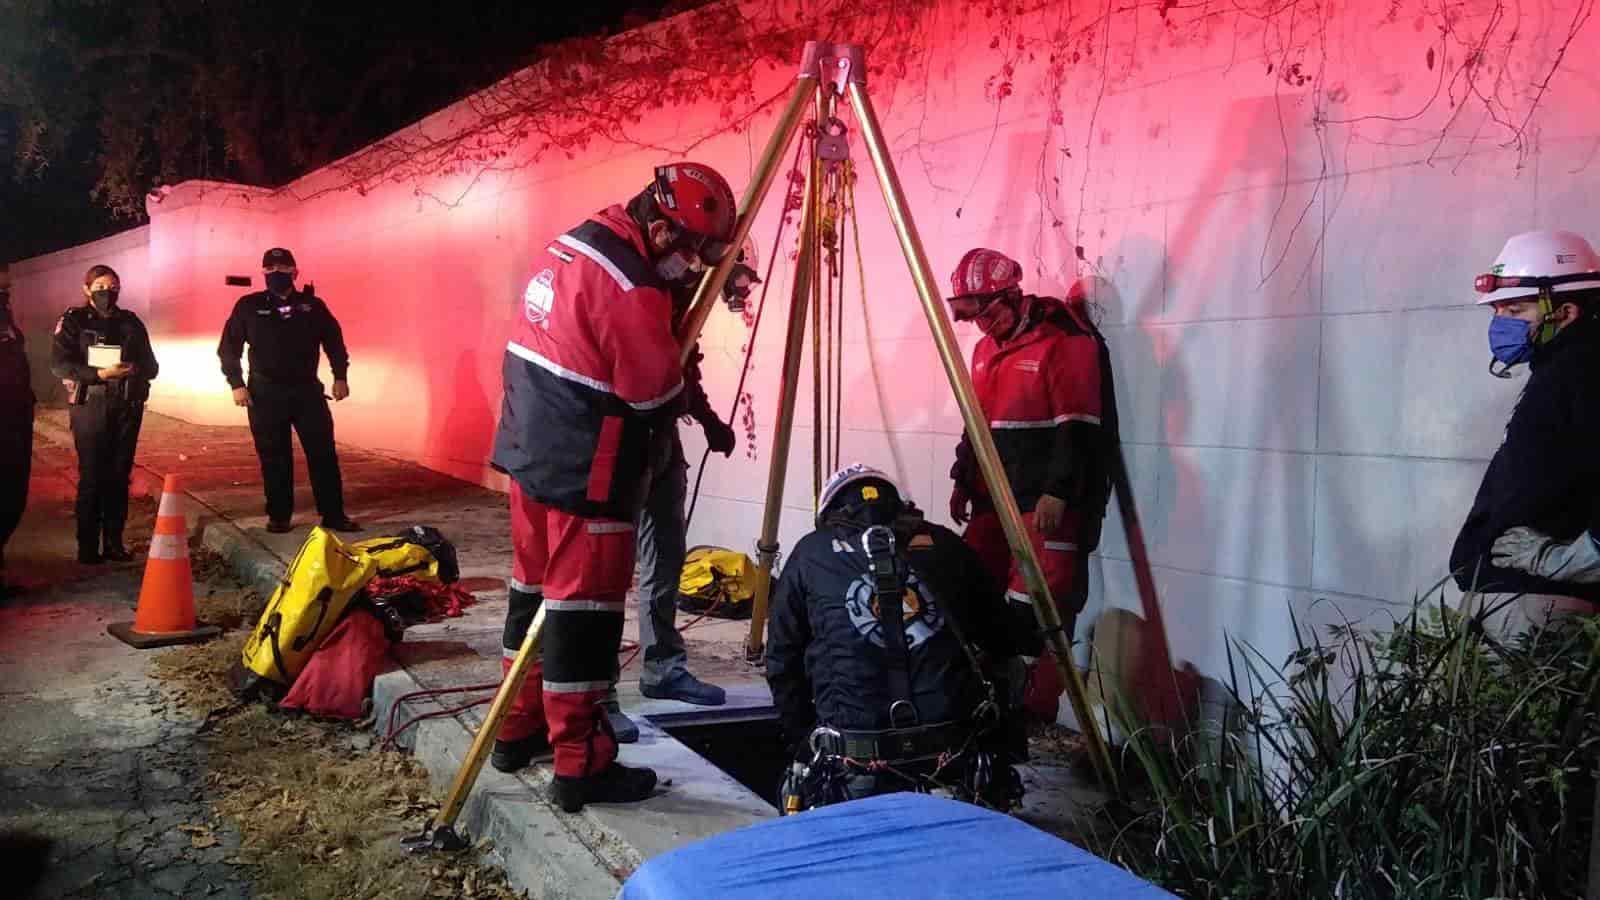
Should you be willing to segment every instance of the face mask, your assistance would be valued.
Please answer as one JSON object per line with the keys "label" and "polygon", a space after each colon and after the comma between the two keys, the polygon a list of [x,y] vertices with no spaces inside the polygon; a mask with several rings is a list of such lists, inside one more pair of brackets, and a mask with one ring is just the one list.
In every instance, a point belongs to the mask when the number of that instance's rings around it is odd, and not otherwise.
{"label": "face mask", "polygon": [[681,281],[688,275],[691,269],[691,264],[681,252],[674,252],[656,262],[655,268],[659,277],[670,283]]}
{"label": "face mask", "polygon": [[292,291],[294,286],[294,275],[287,272],[268,272],[265,276],[265,280],[268,290],[273,293],[283,295]]}
{"label": "face mask", "polygon": [[998,340],[1008,339],[1016,327],[1018,320],[1017,312],[1010,304],[1003,300],[994,300],[973,320],[978,328],[985,334]]}
{"label": "face mask", "polygon": [[1496,360],[1508,366],[1526,362],[1531,358],[1534,347],[1534,325],[1526,320],[1505,316],[1496,316],[1491,319],[1489,330],[1489,340],[1491,352]]}
{"label": "face mask", "polygon": [[1524,320],[1507,316],[1496,316],[1491,319],[1488,334],[1491,352],[1495,360],[1508,367],[1527,362],[1531,358],[1534,348],[1533,335],[1535,326]]}
{"label": "face mask", "polygon": [[116,305],[119,295],[119,290],[96,290],[91,292],[91,301],[95,309],[101,312],[107,312]]}

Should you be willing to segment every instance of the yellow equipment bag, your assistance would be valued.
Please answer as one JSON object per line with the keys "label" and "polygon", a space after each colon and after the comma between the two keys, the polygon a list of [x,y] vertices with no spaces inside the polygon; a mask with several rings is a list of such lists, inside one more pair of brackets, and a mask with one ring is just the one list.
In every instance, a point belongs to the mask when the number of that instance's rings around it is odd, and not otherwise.
{"label": "yellow equipment bag", "polygon": [[678,608],[686,612],[699,613],[718,618],[749,619],[752,613],[757,567],[748,555],[719,547],[698,545],[687,553],[680,577]]}
{"label": "yellow equipment bag", "polygon": [[353,553],[365,555],[374,561],[373,577],[389,578],[407,576],[428,581],[454,581],[456,577],[453,558],[442,570],[442,562],[427,546],[406,537],[381,537],[350,544],[347,549]]}
{"label": "yellow equipment bag", "polygon": [[361,552],[358,545],[346,546],[324,528],[314,527],[272,596],[255,629],[243,647],[242,662],[246,682],[262,678],[287,688],[325,638],[338,622],[352,598],[378,570],[380,557]]}

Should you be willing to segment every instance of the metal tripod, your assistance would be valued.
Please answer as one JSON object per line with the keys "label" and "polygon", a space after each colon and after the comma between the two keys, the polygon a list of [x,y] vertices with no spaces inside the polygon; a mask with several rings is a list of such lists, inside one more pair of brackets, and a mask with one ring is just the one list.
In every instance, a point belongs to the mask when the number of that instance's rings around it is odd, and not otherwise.
{"label": "metal tripod", "polygon": [[[865,54],[860,46],[811,41],[805,46],[795,87],[756,166],[741,203],[731,247],[743,246],[787,150],[800,130],[808,103],[813,106],[819,147],[811,156],[803,202],[799,248],[789,310],[777,426],[773,441],[763,520],[758,544],[759,572],[746,656],[759,656],[762,650],[790,448],[808,308],[818,288],[815,272],[821,241],[819,210],[825,157],[849,152],[826,133],[842,100],[851,105],[888,207],[888,212],[983,475],[1015,560],[1025,575],[1039,625],[1059,669],[1100,779],[1110,793],[1118,794],[1118,782],[1104,738],[1090,711],[1083,681],[1071,658],[1070,635],[1066,634],[1033,549],[969,375],[867,90]],[[405,841],[412,849],[459,849],[467,844],[453,829],[486,759],[499,725],[538,653],[545,612],[541,607],[479,730],[439,814],[422,834]],[[686,363],[737,259],[731,252],[703,277],[684,320],[680,337],[681,357]]]}

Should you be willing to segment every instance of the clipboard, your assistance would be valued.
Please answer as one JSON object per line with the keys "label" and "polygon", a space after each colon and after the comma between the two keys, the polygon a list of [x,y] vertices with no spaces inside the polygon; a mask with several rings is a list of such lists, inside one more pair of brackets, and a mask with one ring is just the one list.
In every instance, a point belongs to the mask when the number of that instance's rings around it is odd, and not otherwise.
{"label": "clipboard", "polygon": [[112,367],[122,363],[122,349],[120,345],[111,345],[98,344],[87,347],[87,364],[95,369]]}

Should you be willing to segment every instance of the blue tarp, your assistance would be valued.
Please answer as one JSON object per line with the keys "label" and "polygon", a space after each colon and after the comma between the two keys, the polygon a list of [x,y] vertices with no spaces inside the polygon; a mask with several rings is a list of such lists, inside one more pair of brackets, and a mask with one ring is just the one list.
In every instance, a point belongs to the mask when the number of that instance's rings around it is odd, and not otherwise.
{"label": "blue tarp", "polygon": [[733,831],[691,844],[645,862],[623,886],[619,900],[826,900],[843,897],[870,900],[933,900],[937,898],[1102,898],[1109,900],[1152,900],[1174,896],[1083,850],[1012,817],[961,802],[912,793],[897,793],[831,806]]}

